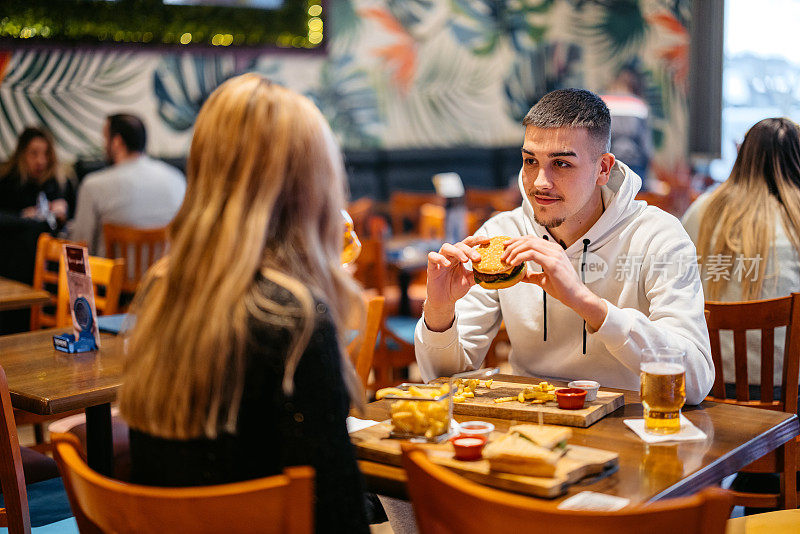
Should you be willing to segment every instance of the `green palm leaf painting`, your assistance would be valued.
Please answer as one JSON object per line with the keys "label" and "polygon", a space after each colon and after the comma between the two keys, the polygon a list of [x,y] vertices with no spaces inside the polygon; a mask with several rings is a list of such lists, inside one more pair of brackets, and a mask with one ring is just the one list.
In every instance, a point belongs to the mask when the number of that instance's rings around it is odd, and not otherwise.
{"label": "green palm leaf painting", "polygon": [[17,51],[11,58],[0,88],[0,154],[9,155],[15,147],[17,134],[26,126],[38,124],[46,127],[52,131],[59,145],[66,151],[73,154],[85,154],[89,145],[96,153],[100,153],[100,140],[105,114],[97,112],[98,108],[105,110],[110,106],[124,106],[135,101],[138,96],[133,82],[141,75],[140,67],[130,54],[96,53],[85,51],[67,51],[56,53],[37,51]]}

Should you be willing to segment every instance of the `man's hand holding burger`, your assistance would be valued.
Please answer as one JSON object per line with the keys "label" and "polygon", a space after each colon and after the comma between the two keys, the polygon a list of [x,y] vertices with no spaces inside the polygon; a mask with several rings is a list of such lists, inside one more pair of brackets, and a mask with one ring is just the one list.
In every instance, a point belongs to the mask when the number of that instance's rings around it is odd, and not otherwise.
{"label": "man's hand holding burger", "polygon": [[515,266],[522,264],[526,261],[532,261],[541,266],[542,272],[528,272],[523,281],[541,286],[547,293],[578,313],[592,330],[597,331],[604,321],[607,313],[607,305],[584,284],[561,246],[536,236],[520,236],[506,239],[506,250],[500,258],[510,265]]}
{"label": "man's hand holding burger", "polygon": [[481,256],[473,247],[480,244],[489,242],[489,238],[483,237],[471,236],[456,244],[444,243],[438,252],[429,252],[427,267],[427,296],[424,308],[426,326],[433,331],[445,331],[453,324],[455,302],[464,296],[475,283],[472,271],[468,270],[464,265],[467,261],[480,261]]}

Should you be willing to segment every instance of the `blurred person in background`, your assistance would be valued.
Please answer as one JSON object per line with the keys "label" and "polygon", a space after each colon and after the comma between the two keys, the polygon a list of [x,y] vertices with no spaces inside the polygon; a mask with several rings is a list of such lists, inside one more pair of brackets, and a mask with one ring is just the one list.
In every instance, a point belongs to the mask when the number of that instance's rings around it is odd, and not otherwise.
{"label": "blurred person in background", "polygon": [[342,332],[364,319],[359,288],[341,266],[342,239],[346,181],[342,158],[326,120],[310,100],[253,73],[227,80],[209,97],[198,115],[189,157],[187,198],[169,227],[170,254],[150,270],[134,302],[135,325],[128,341],[127,360],[120,396],[120,412],[129,424],[133,481],[149,485],[184,486],[226,483],[278,474],[288,465],[311,465],[315,470],[315,523],[317,532],[366,533],[368,529],[360,474],[345,424],[351,400],[364,402],[360,383],[342,347]]}
{"label": "blurred person in background", "polygon": [[652,136],[649,121],[649,112],[648,107],[642,96],[642,84],[640,76],[632,65],[621,68],[617,76],[608,87],[602,98],[608,107],[611,115],[611,144],[610,151],[642,179],[642,191],[648,190],[648,170],[653,153]]}
{"label": "blurred person in background", "polygon": [[27,127],[19,136],[16,149],[10,158],[0,170],[0,211],[26,218],[46,217],[49,211],[59,223],[63,223],[68,215],[68,206],[67,197],[73,193],[74,188],[59,165],[52,136],[47,130],[37,127]]}
{"label": "blurred person in background", "polygon": [[[744,301],[781,297],[800,290],[800,155],[800,127],[790,120],[783,118],[768,118],[757,123],[748,131],[740,148],[729,178],[712,192],[701,195],[688,209],[682,221],[687,232],[695,243],[703,271],[704,298],[709,301]],[[759,394],[761,353],[759,336],[754,332],[748,332],[748,371],[752,394]],[[721,338],[723,355],[730,356],[724,360],[724,375],[729,381],[734,378],[733,339],[728,331]],[[783,328],[775,333],[775,383],[778,390],[781,383],[784,337]]]}
{"label": "blurred person in background", "polygon": [[[757,123],[748,131],[741,145],[729,178],[712,192],[700,196],[688,209],[682,220],[686,230],[695,243],[702,268],[705,297],[707,301],[741,301],[765,299],[785,296],[800,290],[800,126],[787,118],[768,118]],[[731,486],[733,490],[760,493],[778,493],[780,489],[779,474],[738,473]],[[759,332],[746,331],[748,367],[749,398],[760,398],[761,342]],[[723,358],[723,373],[726,378],[726,397],[735,398],[734,342],[732,332],[720,332],[720,341]],[[777,328],[774,334],[774,398],[780,398],[785,335],[785,328]],[[745,508],[745,514],[763,513],[769,509]]]}
{"label": "blurred person in background", "polygon": [[182,203],[186,185],[184,176],[179,170],[161,161],[152,159],[145,154],[146,140],[146,129],[140,118],[128,114],[109,115],[104,128],[105,150],[110,167],[88,174],[79,187],[75,217],[70,233],[71,239],[88,243],[90,254],[105,256],[105,244],[102,230],[105,223],[144,228],[154,228],[166,226],[172,219]]}

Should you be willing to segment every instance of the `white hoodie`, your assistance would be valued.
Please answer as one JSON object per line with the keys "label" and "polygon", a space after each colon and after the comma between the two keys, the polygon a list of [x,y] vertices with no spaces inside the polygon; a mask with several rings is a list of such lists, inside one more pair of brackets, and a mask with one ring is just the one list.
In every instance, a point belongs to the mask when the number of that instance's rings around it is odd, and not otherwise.
{"label": "white hoodie", "polygon": [[[424,317],[418,322],[415,333],[416,358],[423,378],[427,380],[469,369],[479,368],[503,320],[513,349],[509,358],[514,374],[571,379],[593,379],[605,386],[633,390],[639,390],[641,350],[648,347],[670,347],[682,349],[686,354],[686,384],[687,404],[702,402],[713,384],[714,372],[704,314],[704,295],[697,267],[695,247],[678,220],[669,214],[634,198],[641,186],[641,179],[618,160],[611,171],[608,184],[602,188],[605,211],[589,231],[564,251],[580,274],[586,240],[588,240],[584,274],[587,287],[606,301],[608,313],[601,327],[593,333],[587,331],[585,355],[583,350],[584,322],[578,314],[551,296],[546,298],[546,315],[543,290],[535,284],[521,283],[506,289],[488,290],[476,285],[456,304],[454,325],[444,332],[432,332],[425,326]],[[475,235],[538,236],[555,240],[533,217],[533,210],[519,177],[524,202],[521,207],[494,216],[477,231]],[[526,268],[540,273],[541,267],[529,261]]]}

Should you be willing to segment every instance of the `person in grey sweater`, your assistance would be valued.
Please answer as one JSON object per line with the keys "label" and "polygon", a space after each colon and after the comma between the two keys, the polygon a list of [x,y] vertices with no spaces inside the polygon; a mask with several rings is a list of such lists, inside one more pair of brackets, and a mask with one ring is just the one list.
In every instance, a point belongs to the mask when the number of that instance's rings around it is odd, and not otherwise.
{"label": "person in grey sweater", "polygon": [[112,163],[110,167],[88,174],[79,187],[75,217],[70,230],[70,239],[86,242],[92,255],[105,256],[103,225],[107,223],[144,228],[163,227],[171,221],[183,201],[186,185],[185,178],[179,170],[163,162],[152,159],[144,153],[146,142],[146,130],[141,120],[133,115],[118,114],[108,117],[104,130],[107,158]]}

